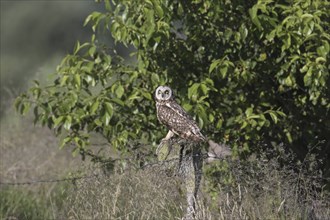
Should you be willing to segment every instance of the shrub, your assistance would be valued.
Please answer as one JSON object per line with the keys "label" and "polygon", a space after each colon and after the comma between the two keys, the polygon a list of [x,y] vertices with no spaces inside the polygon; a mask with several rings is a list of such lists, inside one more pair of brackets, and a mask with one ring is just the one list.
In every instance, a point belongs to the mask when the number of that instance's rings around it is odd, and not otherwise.
{"label": "shrub", "polygon": [[[312,1],[241,1],[237,0],[225,1],[116,1],[104,0],[105,12],[92,12],[86,19],[85,25],[90,24],[94,32],[89,43],[77,43],[72,53],[66,56],[56,70],[57,74],[53,84],[45,87],[35,81],[35,86],[17,99],[16,105],[18,112],[25,113],[32,104],[36,122],[55,130],[62,140],[62,147],[73,142],[77,153],[86,154],[88,148],[90,134],[96,132],[102,134],[105,140],[122,152],[130,152],[129,143],[133,141],[153,145],[165,134],[164,128],[159,128],[152,98],[154,89],[161,84],[170,84],[178,96],[183,107],[195,116],[204,133],[217,141],[229,142],[237,153],[242,154],[259,151],[256,147],[262,142],[277,144],[284,143],[302,158],[306,155],[309,146],[320,145],[318,157],[326,159],[329,155],[329,101],[329,21],[329,2],[320,0]],[[106,44],[110,34],[117,44],[128,46],[134,59],[123,58],[113,47]],[[330,165],[326,161],[322,169],[328,169]]]}

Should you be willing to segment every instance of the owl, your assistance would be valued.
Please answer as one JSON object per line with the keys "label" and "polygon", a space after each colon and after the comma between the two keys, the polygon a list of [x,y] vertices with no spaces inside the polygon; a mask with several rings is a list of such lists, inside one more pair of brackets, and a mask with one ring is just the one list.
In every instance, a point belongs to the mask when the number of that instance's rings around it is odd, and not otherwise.
{"label": "owl", "polygon": [[206,141],[206,138],[204,137],[196,123],[179,104],[175,101],[173,93],[171,88],[167,86],[159,86],[156,90],[154,95],[156,103],[157,115],[158,120],[167,127],[169,131],[167,135],[163,140],[169,140],[175,134],[184,139],[189,141],[200,142]]}

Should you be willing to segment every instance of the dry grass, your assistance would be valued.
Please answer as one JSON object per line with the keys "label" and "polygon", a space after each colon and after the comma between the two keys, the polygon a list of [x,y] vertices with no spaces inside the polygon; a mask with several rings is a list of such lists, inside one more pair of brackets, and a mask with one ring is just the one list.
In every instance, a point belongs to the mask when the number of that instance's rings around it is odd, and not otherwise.
{"label": "dry grass", "polygon": [[[69,149],[59,151],[58,146],[58,141],[48,129],[33,126],[32,117],[23,118],[15,114],[14,108],[8,108],[1,119],[0,128],[0,181],[5,183],[10,182],[28,182],[36,180],[51,180],[65,177],[70,172],[75,170],[82,165],[80,158],[73,158]],[[0,219],[56,219],[58,211],[61,205],[61,201],[65,195],[65,191],[66,183],[50,183],[42,184],[19,185],[15,186],[5,185],[0,185]]]}
{"label": "dry grass", "polygon": [[[204,189],[208,189],[206,196],[207,206],[211,206],[212,216],[216,219],[321,219],[330,219],[330,197],[329,192],[323,191],[324,181],[321,174],[316,170],[312,170],[310,165],[312,161],[305,161],[305,164],[297,164],[293,161],[289,164],[282,163],[284,158],[288,162],[291,158],[290,154],[278,158],[275,152],[261,153],[258,158],[251,156],[249,160],[243,162],[231,163],[229,172],[210,172]],[[220,179],[227,175],[231,176],[231,183],[229,184]],[[273,154],[270,159],[269,154]]]}
{"label": "dry grass", "polygon": [[1,159],[0,176],[2,181],[16,182],[27,181],[33,179],[46,179],[58,177],[68,172],[73,170],[81,165],[81,161],[79,157],[72,158],[70,149],[59,150],[58,140],[49,129],[33,125],[32,117],[23,118],[15,114],[13,109],[10,108],[0,123],[0,143]]}
{"label": "dry grass", "polygon": [[109,176],[100,175],[99,178],[91,179],[84,179],[76,182],[75,187],[68,191],[69,195],[65,205],[66,209],[64,214],[65,218],[72,219],[178,219],[182,214],[182,210],[184,206],[184,202],[182,194],[178,190],[178,180],[174,178],[167,178],[163,176],[152,173],[130,171],[120,174],[113,174]]}
{"label": "dry grass", "polygon": [[[290,167],[285,167],[276,159],[267,159],[262,156],[257,159],[252,157],[250,161],[242,162],[233,162],[230,166],[230,171],[221,173],[217,173],[217,178],[209,177],[204,179],[203,185],[197,201],[197,211],[195,215],[196,219],[305,219],[330,219],[330,205],[329,194],[323,192],[317,175],[312,175],[308,172],[302,171],[298,172]],[[103,172],[94,168],[89,172],[98,173],[98,178],[92,179],[84,179],[77,181],[76,185],[68,191],[68,196],[64,206],[63,217],[71,219],[181,219],[184,214],[186,205],[184,188],[179,177],[168,176],[162,167],[151,167],[153,168],[137,171],[131,170],[124,172],[114,172],[108,176],[101,174]],[[221,175],[227,175],[228,173],[232,175],[232,180],[230,184],[222,181]]]}

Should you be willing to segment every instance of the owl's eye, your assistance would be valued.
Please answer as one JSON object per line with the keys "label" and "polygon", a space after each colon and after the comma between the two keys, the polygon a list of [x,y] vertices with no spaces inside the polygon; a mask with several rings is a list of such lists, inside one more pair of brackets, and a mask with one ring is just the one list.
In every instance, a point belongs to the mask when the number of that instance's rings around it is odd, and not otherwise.
{"label": "owl's eye", "polygon": [[166,89],[165,94],[168,95],[169,93],[168,89],[167,91]]}
{"label": "owl's eye", "polygon": [[161,94],[161,90],[158,90],[157,94],[159,94],[157,95]]}

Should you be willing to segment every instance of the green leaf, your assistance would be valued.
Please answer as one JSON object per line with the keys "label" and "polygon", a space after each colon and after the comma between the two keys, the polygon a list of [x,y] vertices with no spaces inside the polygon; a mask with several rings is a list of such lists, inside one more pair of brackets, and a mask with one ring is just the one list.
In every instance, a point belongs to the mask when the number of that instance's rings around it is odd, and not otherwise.
{"label": "green leaf", "polygon": [[293,141],[292,138],[291,133],[287,131],[285,134],[286,134],[287,139],[289,142],[290,143],[294,142]]}
{"label": "green leaf", "polygon": [[90,49],[88,51],[88,52],[90,56],[90,57],[94,58],[94,55],[96,51],[96,47],[94,46],[90,47]]}
{"label": "green leaf", "polygon": [[201,128],[202,129],[204,125],[204,121],[203,121],[202,117],[198,117],[198,122],[199,128]]}
{"label": "green leaf", "polygon": [[115,91],[116,96],[120,99],[123,95],[124,93],[124,87],[122,85],[118,85]]}
{"label": "green leaf", "polygon": [[251,115],[246,118],[248,119],[258,119],[262,117],[261,115]]}
{"label": "green leaf", "polygon": [[72,138],[71,137],[67,137],[63,139],[60,144],[60,149],[61,149],[68,143],[72,141]]}
{"label": "green leaf", "polygon": [[211,123],[214,122],[214,115],[213,114],[209,114],[208,118],[209,116],[209,120]]}
{"label": "green leaf", "polygon": [[29,111],[31,104],[30,102],[25,102],[21,105],[20,114],[25,115],[27,115],[25,114]]}
{"label": "green leaf", "polygon": [[197,91],[200,85],[200,83],[195,83],[190,87],[188,89],[188,98],[194,101],[196,101],[198,94],[198,92]]}
{"label": "green leaf", "polygon": [[155,5],[155,10],[157,14],[160,18],[162,18],[164,14],[163,10],[160,5],[156,4],[158,5]]}
{"label": "green leaf", "polygon": [[222,78],[225,78],[228,70],[228,66],[224,65],[220,67],[220,71]]}
{"label": "green leaf", "polygon": [[64,120],[64,116],[61,116],[56,118],[54,117],[53,119],[54,123],[54,127],[56,127]]}
{"label": "green leaf", "polygon": [[63,129],[70,130],[72,123],[72,117],[69,115],[65,117],[65,122],[63,126],[65,128]]}
{"label": "green leaf", "polygon": [[309,69],[305,75],[303,79],[305,87],[306,86],[310,86],[312,82],[312,71],[310,70],[312,70],[310,67]]}
{"label": "green leaf", "polygon": [[75,82],[77,87],[80,88],[81,86],[81,78],[79,74],[75,74],[74,76]]}
{"label": "green leaf", "polygon": [[199,117],[202,118],[204,123],[203,122],[203,125],[206,121],[207,123],[208,117],[206,113],[205,107],[201,105],[198,105],[197,108],[197,112]]}
{"label": "green leaf", "polygon": [[128,100],[133,101],[133,100],[141,98],[138,93],[139,92],[135,92],[129,96],[128,99]]}
{"label": "green leaf", "polygon": [[325,63],[326,61],[326,59],[322,57],[317,57],[315,61],[316,61],[317,64],[321,63]]}
{"label": "green leaf", "polygon": [[96,114],[94,113],[98,110],[99,104],[100,104],[98,100],[96,100],[92,105],[90,110],[90,114]]}
{"label": "green leaf", "polygon": [[207,95],[209,90],[209,88],[204,84],[202,83],[201,82],[200,87],[204,95]]}
{"label": "green leaf", "polygon": [[245,112],[245,115],[248,117],[252,115],[253,109],[254,108],[249,107],[251,108],[247,108]]}
{"label": "green leaf", "polygon": [[245,128],[248,124],[247,121],[243,121],[243,122],[240,128],[241,130]]}
{"label": "green leaf", "polygon": [[121,106],[124,106],[125,104],[123,101],[117,98],[112,98],[111,101]]}
{"label": "green leaf", "polygon": [[306,14],[301,15],[301,19],[312,18],[313,18],[313,15],[312,14],[304,13]]}
{"label": "green leaf", "polygon": [[102,117],[103,124],[106,126],[108,126],[110,121],[111,117],[108,112],[105,112],[103,116]]}
{"label": "green leaf", "polygon": [[149,92],[143,91],[142,90],[142,94],[146,99],[151,100],[152,100],[152,96]]}
{"label": "green leaf", "polygon": [[188,112],[192,109],[192,105],[191,105],[188,103],[183,103],[182,105],[183,109],[184,109]]}
{"label": "green leaf", "polygon": [[104,103],[106,111],[106,112],[108,116],[109,118],[110,116],[109,121],[111,117],[112,117],[113,113],[113,107],[111,103],[107,102]]}
{"label": "green leaf", "polygon": [[101,127],[102,125],[102,121],[98,118],[94,120],[94,122],[97,126]]}
{"label": "green leaf", "polygon": [[278,120],[278,119],[277,115],[273,112],[269,112],[269,114],[271,117],[274,123],[277,124]]}
{"label": "green leaf", "polygon": [[112,9],[111,5],[110,0],[104,0],[105,4],[105,7],[107,11],[112,11]]}
{"label": "green leaf", "polygon": [[77,41],[74,49],[74,54],[77,54],[80,49],[80,43],[81,42]]}
{"label": "green leaf", "polygon": [[250,9],[249,8],[249,13],[252,21],[257,27],[260,30],[262,30],[262,27],[260,22],[258,18],[257,11],[258,13],[258,6],[257,4],[255,5]]}
{"label": "green leaf", "polygon": [[285,80],[285,82],[286,86],[291,87],[292,87],[293,83],[291,77],[292,76],[288,76]]}
{"label": "green leaf", "polygon": [[111,29],[110,29],[113,36],[115,36],[117,32],[117,30],[120,26],[120,24],[114,21],[111,25]]}
{"label": "green leaf", "polygon": [[219,119],[216,125],[217,130],[218,129],[222,128],[223,122],[223,120],[221,119]]}
{"label": "green leaf", "polygon": [[221,60],[214,60],[211,64],[209,68],[209,73],[213,72],[214,69],[219,65],[220,61]]}
{"label": "green leaf", "polygon": [[61,80],[60,85],[60,86],[64,86],[67,82],[67,81],[69,78],[69,76],[68,75],[64,75],[61,79],[60,82]]}
{"label": "green leaf", "polygon": [[151,79],[154,84],[158,84],[160,82],[160,78],[159,78],[158,74],[152,73],[151,78]]}

